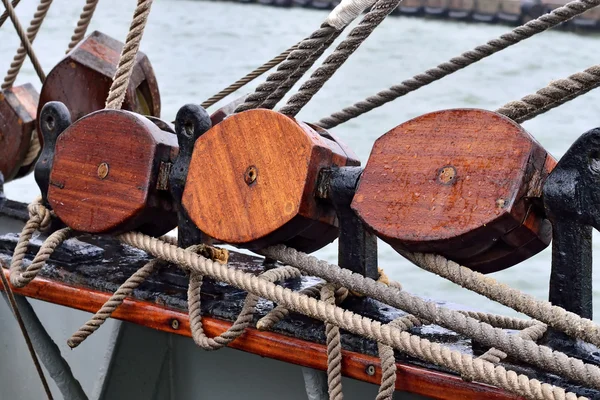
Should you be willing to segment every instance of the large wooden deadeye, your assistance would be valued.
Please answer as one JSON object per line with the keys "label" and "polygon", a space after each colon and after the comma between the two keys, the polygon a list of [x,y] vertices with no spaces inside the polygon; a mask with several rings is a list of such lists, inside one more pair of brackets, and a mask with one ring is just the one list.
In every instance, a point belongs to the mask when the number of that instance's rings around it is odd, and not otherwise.
{"label": "large wooden deadeye", "polygon": [[551,239],[551,226],[545,218],[540,199],[543,183],[556,162],[530,135],[517,124],[505,117],[489,111],[469,109],[459,109],[435,112],[418,117],[394,128],[376,141],[353,200],[352,207],[364,222],[381,238],[399,251],[438,253],[481,272],[492,272],[512,266],[536,254],[548,245]]}

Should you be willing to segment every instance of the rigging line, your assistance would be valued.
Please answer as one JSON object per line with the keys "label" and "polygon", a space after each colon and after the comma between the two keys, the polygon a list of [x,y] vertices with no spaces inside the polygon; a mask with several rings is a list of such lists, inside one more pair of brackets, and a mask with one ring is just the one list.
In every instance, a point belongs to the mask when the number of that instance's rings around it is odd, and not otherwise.
{"label": "rigging line", "polygon": [[14,296],[14,293],[4,273],[4,264],[2,260],[0,260],[0,279],[5,290],[7,298],[7,302],[12,310],[20,328],[28,348],[30,354],[48,399],[52,400],[53,398],[51,391],[48,384],[36,353],[35,352],[31,339],[27,331],[19,309]]}
{"label": "rigging line", "polygon": [[318,51],[316,51],[293,72],[286,80],[281,83],[277,89],[267,97],[260,107],[263,108],[273,109],[276,105],[289,91],[306,73],[339,36],[343,31],[343,29],[334,32]]}
{"label": "rigging line", "polygon": [[138,1],[126,40],[121,53],[118,66],[114,76],[106,102],[106,109],[120,109],[123,103],[136,58],[151,8],[153,0],[138,0]]}
{"label": "rigging line", "polygon": [[[4,11],[0,17],[0,27],[2,26],[8,17],[8,11]],[[12,3],[13,8],[17,8],[16,7],[20,2],[20,0],[13,0]]]}
{"label": "rigging line", "polygon": [[279,64],[285,60],[291,52],[297,48],[298,44],[295,45],[286,50],[246,75],[203,102],[201,105],[204,108],[208,108],[224,98],[247,84]]}
{"label": "rigging line", "polygon": [[519,100],[510,102],[495,111],[510,118],[519,123],[526,121],[533,118],[580,96],[600,86],[600,63],[581,72],[576,73],[566,78],[553,81],[547,86],[537,91],[536,93],[528,95]]}
{"label": "rigging line", "polygon": [[290,53],[285,61],[280,64],[275,72],[271,73],[266,79],[266,81],[258,86],[253,93],[248,96],[245,102],[236,108],[236,113],[260,107],[265,100],[301,66],[314,53],[320,51],[325,51],[324,44],[328,42],[330,37],[338,30],[334,27],[324,23],[315,31],[310,36],[299,43],[297,48]]}
{"label": "rigging line", "polygon": [[6,9],[21,40],[21,44],[13,60],[1,87],[2,91],[12,87],[27,55],[30,59],[39,78],[42,83],[45,81],[45,75],[38,59],[33,49],[31,44],[34,40],[53,0],[41,0],[28,29],[26,34],[17,17],[13,7],[8,0],[2,0]]}
{"label": "rigging line", "polygon": [[[282,98],[293,85],[314,63],[333,42],[345,27],[376,1],[374,0],[342,0],[330,13],[321,26],[307,38],[298,44],[298,48],[290,53],[285,61],[278,66],[277,70],[269,75],[264,83],[258,86],[255,91],[247,97],[245,102],[238,107],[234,112],[240,112],[255,108],[262,107],[264,102],[272,95],[268,103],[272,107]],[[282,89],[275,95],[278,88],[283,85]]]}
{"label": "rigging line", "polygon": [[80,16],[70,42],[66,51],[68,53],[83,39],[86,33],[95,11],[97,5],[99,0],[87,0],[82,12]]}
{"label": "rigging line", "polygon": [[328,56],[323,63],[300,88],[298,92],[288,100],[287,104],[278,111],[293,118],[303,108],[333,75],[348,59],[381,23],[398,5],[403,0],[379,0],[365,16],[359,24],[349,33],[347,38],[341,42],[332,54]]}
{"label": "rigging line", "polygon": [[501,36],[462,54],[450,60],[411,78],[378,93],[320,120],[315,124],[327,129],[337,126],[420,88],[451,74],[506,48],[558,25],[600,4],[600,0],[575,0],[567,4],[524,24]]}

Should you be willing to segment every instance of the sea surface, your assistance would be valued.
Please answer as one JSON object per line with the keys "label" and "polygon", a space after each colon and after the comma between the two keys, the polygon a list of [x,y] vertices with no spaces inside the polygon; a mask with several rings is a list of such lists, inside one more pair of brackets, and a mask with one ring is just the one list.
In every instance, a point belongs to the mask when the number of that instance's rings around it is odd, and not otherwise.
{"label": "sea surface", "polygon": [[[173,120],[178,108],[187,103],[199,103],[303,38],[319,27],[328,12],[302,9],[281,9],[264,6],[202,1],[156,0],[141,46],[149,57],[156,72],[162,97],[163,119]],[[373,141],[398,124],[425,113],[448,108],[465,107],[493,109],[547,85],[551,80],[564,77],[598,63],[599,36],[553,31],[538,35],[455,74],[332,130],[350,146],[364,163],[368,159]],[[369,38],[302,111],[298,118],[312,122],[453,57],[509,30],[506,26],[431,20],[403,17],[389,17]],[[600,124],[600,90],[592,92],[523,125],[555,157],[560,157],[580,134]],[[380,243],[379,252],[380,265],[390,277],[401,282],[406,290],[425,297],[459,303],[475,309],[514,314],[514,312],[420,269],[405,260],[384,243]],[[62,58],[84,1],[55,1],[33,47],[47,72]],[[520,265],[492,275],[497,279],[543,300],[547,297],[551,257],[550,248]],[[136,1],[101,0],[89,31],[99,30],[124,42]],[[18,45],[13,27],[8,20],[0,30],[0,71],[7,70]],[[11,199],[31,201],[39,192],[32,177],[8,184],[5,191]],[[18,80],[18,84],[30,82],[40,90],[41,84],[27,61]],[[33,14],[36,1],[24,1],[16,10],[25,26]],[[337,251],[334,243],[316,254],[335,263]],[[595,273],[595,306],[600,307],[600,274]],[[596,255],[600,249],[599,236],[594,232],[594,248]],[[252,90],[261,79],[241,90],[239,95]],[[600,267],[600,263],[595,259],[594,268]]]}

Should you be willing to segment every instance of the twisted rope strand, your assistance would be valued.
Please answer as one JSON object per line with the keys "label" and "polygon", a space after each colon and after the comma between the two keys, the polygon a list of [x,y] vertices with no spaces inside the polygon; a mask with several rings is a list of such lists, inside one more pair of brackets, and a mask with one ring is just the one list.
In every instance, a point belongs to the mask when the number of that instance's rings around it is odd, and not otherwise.
{"label": "twisted rope strand", "polygon": [[315,124],[327,129],[332,128],[340,124],[363,114],[453,73],[502,50],[571,19],[576,16],[588,10],[600,5],[600,0],[575,0],[567,4],[524,24],[501,36],[462,54],[399,84],[393,86],[351,106],[320,120]]}
{"label": "twisted rope strand", "polygon": [[236,113],[260,107],[262,103],[304,63],[314,52],[321,51],[325,51],[324,44],[327,43],[329,38],[336,33],[337,29],[329,25],[324,24],[309,36],[298,44],[297,48],[290,53],[285,61],[279,64],[276,71],[272,73],[267,77],[266,81],[258,86],[253,93],[248,96],[245,102],[236,108]]}
{"label": "twisted rope strand", "polygon": [[527,95],[520,100],[510,102],[495,111],[504,115],[519,123],[526,121],[549,110],[559,106],[600,86],[600,64],[591,67],[581,72],[576,73],[566,78],[553,81],[547,86],[539,90],[534,94]]}
{"label": "twisted rope strand", "polygon": [[99,0],[86,0],[86,3],[80,16],[70,42],[66,51],[66,53],[69,53],[84,37],[91,21]]}
{"label": "twisted rope strand", "polygon": [[118,66],[114,76],[106,102],[106,109],[120,109],[124,100],[130,77],[132,73],[136,58],[150,11],[153,0],[138,0],[138,1],[126,40],[121,53]]}
{"label": "twisted rope strand", "polygon": [[438,255],[418,253],[409,254],[402,254],[420,267],[444,278],[454,283],[533,318],[573,337],[578,338],[598,346],[600,345],[600,327],[592,321],[581,317],[558,306],[553,306],[549,301],[541,301],[530,295],[521,292],[495,280],[491,277],[476,272]]}
{"label": "twisted rope strand", "polygon": [[[537,323],[536,324],[526,328],[522,330],[518,333],[519,337],[525,340],[537,341],[543,336],[547,329],[547,327],[545,324]],[[493,363],[497,363],[507,357],[507,354],[495,348],[492,348],[479,357]]]}
{"label": "twisted rope strand", "polygon": [[271,300],[292,310],[322,321],[333,324],[347,331],[382,343],[419,358],[445,367],[463,375],[473,376],[477,381],[490,384],[530,399],[585,399],[558,387],[549,385],[494,365],[484,360],[478,359],[410,334],[390,325],[385,325],[354,313],[298,293],[250,274],[207,259],[191,252],[138,233],[128,233],[117,236],[122,242],[146,251],[166,261],[178,264],[185,270],[192,271],[202,275],[210,276],[219,281],[232,285],[255,295]]}
{"label": "twisted rope strand", "polygon": [[12,5],[8,0],[2,0],[7,12],[10,17],[13,24],[21,41],[21,44],[13,60],[2,85],[0,89],[5,90],[11,88],[25,59],[25,55],[29,56],[35,70],[41,82],[45,82],[45,74],[31,44],[35,38],[40,27],[47,12],[53,0],[41,0],[34,16],[26,33],[20,23]]}
{"label": "twisted rope strand", "polygon": [[149,262],[139,269],[126,280],[110,298],[109,300],[104,303],[100,310],[95,313],[93,317],[77,330],[67,341],[68,346],[73,349],[77,347],[104,324],[104,323],[134,290],[142,283],[161,265],[162,261],[158,259],[154,259]]}
{"label": "twisted rope strand", "polygon": [[[378,342],[378,353],[381,360],[382,377],[376,400],[392,400],[395,389],[396,379],[396,362],[393,348]],[[412,315],[408,315],[396,319],[389,324],[396,327],[397,327],[403,331],[407,331],[416,326],[420,326],[422,322]]]}
{"label": "twisted rope strand", "polygon": [[336,49],[311,76],[300,88],[298,92],[288,100],[287,104],[278,111],[293,118],[302,109],[333,75],[347,60],[370,35],[389,14],[397,7],[401,0],[379,0],[355,28],[351,31],[346,39],[340,43]]}
{"label": "twisted rope strand", "polygon": [[[193,340],[198,346],[206,350],[216,350],[226,346],[234,340],[241,336],[252,321],[255,312],[259,297],[249,292],[240,313],[230,328],[221,334],[213,338],[208,337],[204,332],[202,324],[200,292],[203,276],[196,271],[191,271],[188,289],[188,309],[190,321],[190,326]],[[270,283],[300,277],[300,272],[296,269],[288,266],[284,266],[271,270],[265,272],[258,278]]]}
{"label": "twisted rope strand", "polygon": [[340,35],[343,30],[336,30],[325,42],[321,48],[314,52],[284,81],[264,100],[260,106],[262,108],[273,109],[276,105],[289,91],[306,73],[323,54]]}
{"label": "twisted rope strand", "polygon": [[[8,11],[5,10],[0,17],[0,27],[2,26],[8,17],[9,16]],[[20,2],[20,0],[12,0],[11,6],[12,5],[15,9]]]}
{"label": "twisted rope strand", "polygon": [[[343,400],[342,377],[342,372],[341,368],[342,356],[341,340],[339,327],[329,323],[325,323],[325,328],[327,352],[327,367],[328,389],[329,398],[332,400]],[[334,286],[327,284],[322,287],[320,292],[321,300],[328,304],[336,304]]]}
{"label": "twisted rope strand", "polygon": [[496,347],[513,357],[594,388],[600,388],[600,368],[590,365],[544,346],[540,346],[530,341],[526,341],[514,335],[509,335],[505,332],[457,312],[380,283],[334,265],[284,246],[278,245],[262,250],[261,254],[293,266],[311,275],[317,276],[331,283],[346,287],[412,314],[421,319],[426,320],[470,337],[489,347]]}
{"label": "twisted rope strand", "polygon": [[297,48],[298,44],[296,44],[246,75],[242,78],[227,87],[200,104],[204,108],[208,108],[224,98],[247,84],[279,64],[285,60],[291,52]]}

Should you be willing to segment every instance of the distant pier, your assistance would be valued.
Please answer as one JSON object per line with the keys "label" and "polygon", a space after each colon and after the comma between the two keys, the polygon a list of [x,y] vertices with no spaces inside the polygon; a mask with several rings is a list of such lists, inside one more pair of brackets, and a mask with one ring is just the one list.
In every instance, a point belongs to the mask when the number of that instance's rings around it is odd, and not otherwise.
{"label": "distant pier", "polygon": [[[527,22],[566,4],[567,0],[404,0],[394,12],[394,15],[402,15],[465,21],[493,23],[502,23],[512,25],[519,25]],[[338,4],[340,0],[226,0],[244,3],[253,3],[281,7],[297,7],[327,10],[332,9]],[[562,29],[581,31],[600,31],[600,7],[596,7],[561,25]]]}

